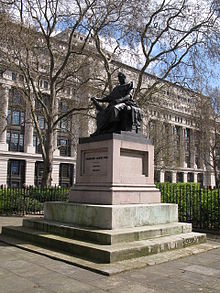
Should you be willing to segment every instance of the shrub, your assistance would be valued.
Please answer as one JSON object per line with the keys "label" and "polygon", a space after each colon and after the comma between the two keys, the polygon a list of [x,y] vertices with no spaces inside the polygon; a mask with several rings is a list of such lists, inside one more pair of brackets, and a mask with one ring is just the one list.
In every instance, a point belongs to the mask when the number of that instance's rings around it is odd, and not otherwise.
{"label": "shrub", "polygon": [[0,189],[0,214],[14,214],[37,213],[43,213],[43,208],[44,202],[49,201],[68,201],[69,189],[65,188],[59,188],[55,187],[47,188],[25,187],[27,188],[6,188]]}
{"label": "shrub", "polygon": [[195,228],[205,229],[209,229],[220,230],[220,189],[215,189],[201,188],[199,184],[193,183],[158,183],[156,186],[160,189],[161,193],[161,201],[164,203],[178,203],[179,220],[185,222],[191,222]]}

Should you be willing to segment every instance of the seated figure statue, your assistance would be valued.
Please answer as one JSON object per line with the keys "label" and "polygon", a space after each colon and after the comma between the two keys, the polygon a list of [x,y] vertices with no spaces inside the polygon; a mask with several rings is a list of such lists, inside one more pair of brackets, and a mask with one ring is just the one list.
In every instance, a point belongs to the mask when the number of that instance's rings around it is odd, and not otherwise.
{"label": "seated figure statue", "polygon": [[[118,76],[119,84],[114,88],[110,94],[105,97],[100,99],[94,97],[90,100],[92,100],[97,110],[97,118],[96,116],[97,124],[97,131],[92,135],[97,135],[106,133],[110,133],[124,131],[130,131],[134,130],[136,133],[140,127],[142,119],[142,111],[132,99],[133,82],[126,83],[126,77],[123,73],[119,73]],[[106,107],[101,106],[100,103],[108,103],[108,106]]]}

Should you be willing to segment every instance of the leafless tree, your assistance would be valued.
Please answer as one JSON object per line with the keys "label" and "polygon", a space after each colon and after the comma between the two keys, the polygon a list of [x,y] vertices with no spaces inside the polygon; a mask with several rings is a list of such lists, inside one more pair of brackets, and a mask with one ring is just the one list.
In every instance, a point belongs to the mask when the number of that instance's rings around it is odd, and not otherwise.
{"label": "leafless tree", "polygon": [[[78,114],[81,112],[85,113],[88,109],[86,86],[89,82],[89,78],[84,69],[91,66],[90,62],[92,58],[87,58],[91,50],[90,39],[90,30],[85,29],[84,22],[89,16],[89,10],[95,5],[96,1],[72,1],[70,5],[59,0],[45,1],[36,1],[28,0],[26,1],[17,1],[9,8],[14,17],[10,19],[10,16],[5,17],[1,23],[4,28],[4,34],[1,40],[1,63],[2,67],[14,71],[16,75],[16,86],[28,107],[30,111],[38,137],[39,137],[44,165],[44,172],[42,181],[42,185],[47,186],[51,184],[51,179],[53,164],[54,143],[59,123],[74,113]],[[63,111],[59,109],[59,101],[64,98],[68,105],[67,110]],[[42,130],[38,117],[39,112],[43,117],[46,127]]]}
{"label": "leafless tree", "polygon": [[[164,79],[171,79],[183,76],[181,69],[193,69],[192,59],[204,44],[210,32],[215,29],[217,16],[214,11],[207,6],[205,10],[203,4],[205,0],[197,4],[196,1],[182,0],[138,1],[118,0],[104,0],[63,1],[57,0],[43,1],[21,0],[19,1],[10,1],[8,10],[14,17],[11,25],[5,18],[1,24],[4,28],[4,33],[1,40],[1,63],[5,65],[5,59],[13,70],[24,78],[17,85],[30,108],[35,127],[41,143],[43,161],[45,166],[43,184],[50,186],[53,161],[54,139],[59,122],[67,116],[80,111],[87,111],[88,105],[82,104],[80,99],[74,100],[74,104],[66,113],[58,111],[58,101],[63,95],[63,90],[71,84],[75,84],[75,96],[86,97],[89,91],[92,94],[108,92],[112,89],[115,79],[115,72],[122,66],[121,59],[123,55],[128,61],[130,54],[137,61],[139,70],[136,74],[134,97],[143,108],[153,99],[155,103],[160,101],[160,94],[156,102],[155,92],[159,92],[164,83]],[[36,104],[40,106],[48,127],[42,132],[35,109]],[[156,74],[158,77],[146,76],[146,72]],[[111,47],[102,45],[110,40],[112,42]],[[75,38],[76,33],[80,38]]]}
{"label": "leafless tree", "polygon": [[[95,11],[96,15],[95,24],[100,24],[96,27],[92,22],[93,28],[92,32],[96,44],[97,50],[101,57],[107,77],[108,90],[111,90],[112,84],[112,76],[119,65],[111,61],[121,60],[131,64],[135,64],[139,71],[136,75],[136,85],[134,93],[134,98],[138,100],[141,105],[152,99],[152,93],[159,90],[163,84],[163,80],[167,79],[185,86],[192,86],[193,76],[196,71],[204,70],[205,59],[200,60],[203,54],[211,53],[211,47],[219,42],[219,37],[216,39],[212,38],[218,29],[219,23],[218,17],[212,7],[207,1],[175,0],[162,0],[158,1],[152,0],[150,1],[139,1],[137,6],[137,1],[119,1],[119,6],[117,13],[117,18],[111,18],[111,14],[108,14],[108,21],[101,25],[99,14]],[[103,49],[107,46],[102,46],[103,39],[108,43],[111,48],[111,54]],[[153,73],[157,78],[146,77],[146,73]],[[111,9],[114,10],[114,1],[107,1],[112,4]],[[102,8],[102,15],[106,14],[105,8]]]}
{"label": "leafless tree", "polygon": [[200,146],[200,153],[202,156],[203,161],[207,168],[207,169],[214,173],[215,181],[215,185],[219,187],[220,181],[220,94],[219,89],[215,88],[208,91],[209,96],[199,95],[197,105],[197,110],[195,114],[196,119],[197,123]]}
{"label": "leafless tree", "polygon": [[[92,35],[94,39],[98,54],[103,65],[104,78],[106,82],[102,92],[111,91],[114,84],[117,70],[127,70],[120,61],[127,62],[128,65],[135,65],[139,70],[134,73],[135,83],[134,97],[147,114],[149,107],[161,108],[164,102],[161,92],[167,84],[164,80],[169,80],[184,87],[194,88],[195,75],[207,77],[210,72],[206,67],[204,60],[208,59],[214,63],[217,57],[217,52],[213,53],[213,46],[219,43],[218,30],[218,18],[212,6],[208,6],[206,1],[199,2],[186,0],[180,1],[175,0],[171,1],[162,0],[160,1],[139,1],[137,6],[136,1],[120,1],[114,19],[108,11],[115,12],[114,1],[108,1],[113,5],[107,8],[103,7],[98,12],[105,16],[105,22],[101,23],[102,19],[95,9],[91,11],[96,17],[92,18]],[[174,144],[172,131],[166,127],[166,122],[158,121],[157,126],[147,130],[154,141],[155,151],[155,164],[161,167],[165,166],[164,162],[169,162],[169,165],[174,166],[176,159],[173,148]],[[144,116],[147,124],[150,117]],[[200,58],[206,54],[209,57]],[[154,73],[152,75],[145,73]],[[215,34],[216,37],[212,39]]]}

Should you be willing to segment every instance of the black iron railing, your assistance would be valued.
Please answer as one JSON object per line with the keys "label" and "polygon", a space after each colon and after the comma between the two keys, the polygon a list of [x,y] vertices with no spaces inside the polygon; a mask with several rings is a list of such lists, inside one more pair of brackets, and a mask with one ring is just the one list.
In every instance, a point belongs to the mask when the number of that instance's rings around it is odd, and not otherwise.
{"label": "black iron railing", "polygon": [[164,183],[156,185],[161,191],[161,197],[163,203],[177,203],[179,212],[179,221],[184,222],[188,222],[192,223],[194,230],[213,231],[220,232],[220,189],[214,188],[202,188],[197,184],[162,184]]}
{"label": "black iron railing", "polygon": [[68,201],[69,188],[58,187],[54,187],[46,188],[33,187],[15,188],[8,188],[0,187],[0,215],[16,215],[37,214],[43,214],[43,210],[44,202],[51,201]]}
{"label": "black iron railing", "polygon": [[[208,188],[201,188],[199,184],[190,183],[186,184],[176,184],[162,183],[157,185],[161,192],[161,199],[162,203],[174,203],[178,204],[179,216],[179,221],[192,223],[194,230],[210,231],[220,233],[220,189]],[[44,202],[51,201],[68,201],[69,189],[61,187],[42,188],[34,187],[25,187],[23,188],[0,188],[0,215],[15,215],[38,214],[43,214],[43,210]]]}

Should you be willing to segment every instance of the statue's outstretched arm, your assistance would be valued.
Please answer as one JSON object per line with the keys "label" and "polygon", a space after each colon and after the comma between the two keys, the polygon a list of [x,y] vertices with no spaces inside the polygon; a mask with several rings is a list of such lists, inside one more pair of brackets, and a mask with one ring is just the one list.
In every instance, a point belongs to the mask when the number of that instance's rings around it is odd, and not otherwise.
{"label": "statue's outstretched arm", "polygon": [[102,111],[103,109],[103,107],[97,102],[101,99],[97,99],[96,97],[92,97],[91,99],[93,103],[98,111]]}
{"label": "statue's outstretched arm", "polygon": [[109,102],[109,96],[106,96],[102,98],[96,98],[97,101],[102,102]]}

